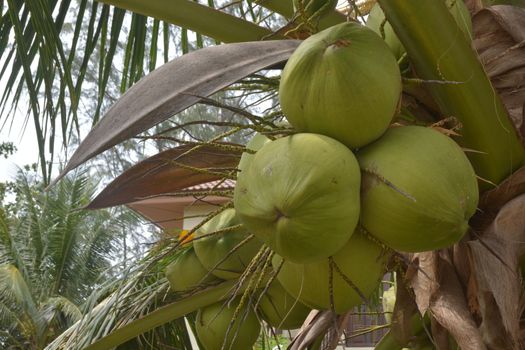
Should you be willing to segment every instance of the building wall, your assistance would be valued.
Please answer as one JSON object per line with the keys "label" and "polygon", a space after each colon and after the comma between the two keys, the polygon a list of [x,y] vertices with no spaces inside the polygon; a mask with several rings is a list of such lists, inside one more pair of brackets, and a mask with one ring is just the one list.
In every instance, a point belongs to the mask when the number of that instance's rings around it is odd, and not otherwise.
{"label": "building wall", "polygon": [[210,213],[218,209],[218,206],[216,205],[201,203],[195,203],[184,208],[184,212],[183,229],[190,230],[198,224]]}

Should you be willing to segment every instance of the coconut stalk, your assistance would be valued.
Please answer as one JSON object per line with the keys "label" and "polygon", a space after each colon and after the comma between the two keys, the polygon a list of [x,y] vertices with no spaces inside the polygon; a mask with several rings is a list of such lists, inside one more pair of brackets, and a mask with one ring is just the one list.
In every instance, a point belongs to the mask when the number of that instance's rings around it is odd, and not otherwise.
{"label": "coconut stalk", "polygon": [[481,191],[498,184],[524,163],[525,153],[515,129],[501,100],[489,80],[468,39],[459,28],[443,1],[427,0],[378,0],[386,16],[404,46],[416,72],[430,92],[440,108],[443,115],[456,117],[462,124],[461,137],[457,138],[458,143],[471,151],[467,153],[481,181]]}

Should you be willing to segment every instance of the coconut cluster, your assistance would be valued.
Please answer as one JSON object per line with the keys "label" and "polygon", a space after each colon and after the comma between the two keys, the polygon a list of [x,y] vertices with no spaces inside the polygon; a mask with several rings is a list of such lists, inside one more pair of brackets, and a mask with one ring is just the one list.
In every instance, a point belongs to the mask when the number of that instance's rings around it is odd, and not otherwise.
{"label": "coconut cluster", "polygon": [[396,58],[387,45],[373,30],[355,23],[344,23],[327,29],[304,40],[288,61],[282,73],[279,94],[282,110],[286,118],[298,133],[271,141],[259,135],[247,147],[254,152],[243,155],[234,196],[236,214],[243,226],[274,251],[273,266],[278,273],[277,278],[287,292],[309,307],[319,309],[334,308],[337,313],[342,313],[359,304],[375,290],[384,273],[389,251],[418,252],[448,247],[461,239],[468,229],[468,220],[475,212],[478,200],[477,179],[471,164],[460,147],[449,137],[429,127],[415,126],[390,126],[397,112],[401,93],[401,76]]}
{"label": "coconut cluster", "polygon": [[[271,326],[282,329],[298,329],[311,309],[333,309],[337,313],[343,313],[363,302],[376,290],[384,274],[390,251],[419,252],[448,247],[462,238],[477,207],[478,191],[476,175],[463,151],[452,139],[429,127],[415,126],[393,127],[391,122],[397,113],[402,90],[401,77],[396,57],[382,38],[370,28],[354,23],[344,23],[327,29],[306,39],[291,56],[282,73],[279,96],[283,113],[297,134],[272,139],[257,133],[241,157],[234,196],[234,208],[226,209],[203,225],[196,233],[193,242],[187,242],[167,269],[167,276],[174,291],[186,293],[204,284],[239,278],[264,244],[275,252],[271,264],[277,278],[264,281],[264,293],[251,298],[258,301],[242,304],[239,299],[209,306],[198,311],[196,329],[199,340],[206,349],[230,348],[249,349],[259,334],[261,319]],[[300,6],[315,12],[323,1],[297,1]]]}

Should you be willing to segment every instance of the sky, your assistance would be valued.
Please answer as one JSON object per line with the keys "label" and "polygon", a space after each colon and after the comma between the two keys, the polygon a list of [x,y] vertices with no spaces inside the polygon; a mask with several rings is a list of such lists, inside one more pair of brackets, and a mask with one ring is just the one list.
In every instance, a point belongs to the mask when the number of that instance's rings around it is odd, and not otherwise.
{"label": "sky", "polygon": [[[36,141],[36,137],[32,122],[32,120],[29,120],[24,132],[21,132],[22,128],[23,130],[25,114],[17,111],[16,116],[13,120],[12,128],[6,127],[0,129],[0,142],[13,142],[17,148],[17,151],[7,159],[0,157],[0,182],[3,182],[14,179],[18,168],[28,164],[36,163],[38,160],[38,145]],[[0,84],[0,90],[5,89],[5,84]]]}

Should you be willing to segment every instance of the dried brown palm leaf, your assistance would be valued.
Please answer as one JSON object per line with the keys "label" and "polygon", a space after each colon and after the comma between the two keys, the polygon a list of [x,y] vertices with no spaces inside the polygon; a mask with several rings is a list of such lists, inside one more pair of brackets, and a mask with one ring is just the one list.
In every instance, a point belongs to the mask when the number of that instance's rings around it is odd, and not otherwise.
{"label": "dried brown palm leaf", "polygon": [[519,270],[518,261],[525,252],[525,218],[523,214],[525,210],[525,195],[521,195],[508,203],[502,208],[493,222],[478,240],[468,242],[472,263],[472,272],[475,279],[477,292],[477,299],[482,320],[481,329],[489,346],[510,349],[522,349],[524,344],[520,344],[520,317],[523,311],[523,302],[522,280]]}
{"label": "dried brown palm leaf", "polygon": [[164,65],[147,75],[131,88],[110,108],[106,114],[89,133],[76,150],[63,170],[53,184],[71,170],[113,146],[142,132],[182,111],[200,101],[202,96],[208,96],[252,74],[280,63],[286,61],[298,45],[299,41],[287,40],[265,41],[228,44],[204,48],[182,56]]}
{"label": "dried brown palm leaf", "polygon": [[471,14],[473,14],[483,8],[483,4],[482,0],[464,0],[465,3]]}
{"label": "dried brown palm leaf", "polygon": [[434,346],[435,344],[436,349],[441,350],[452,350],[450,342],[449,334],[445,327],[443,327],[440,323],[436,321],[432,318],[431,326],[431,330]]}
{"label": "dried brown palm leaf", "polygon": [[437,252],[433,252],[415,253],[411,263],[417,267],[417,271],[412,278],[412,279],[406,282],[414,289],[416,302],[420,314],[424,315],[430,307],[430,300],[439,287],[437,272]]}
{"label": "dried brown palm leaf", "polygon": [[302,350],[306,349],[311,345],[316,342],[317,339],[325,334],[330,327],[334,324],[334,317],[337,317],[332,311],[328,310],[321,311],[313,309],[305,321],[299,332],[292,341],[288,348],[290,350]]}
{"label": "dried brown palm leaf", "polygon": [[525,134],[524,111],[525,97],[525,9],[514,6],[501,5],[481,9],[473,17],[474,46],[494,87],[501,97],[513,122],[520,134],[523,142]]}
{"label": "dried brown palm leaf", "polygon": [[229,150],[212,146],[201,146],[185,145],[162,152],[139,163],[126,171],[110,183],[89,205],[88,209],[94,209],[130,203],[152,196],[178,191],[191,186],[219,179],[228,174],[223,169],[234,168],[238,163],[241,153],[236,147]]}
{"label": "dried brown palm leaf", "polygon": [[447,251],[443,250],[415,254],[414,261],[418,267],[417,271],[410,282],[410,284],[414,290],[419,311],[423,314],[428,311],[436,321],[452,335],[462,349],[486,349],[481,335],[471,314],[459,279],[454,267],[448,257]]}
{"label": "dried brown palm leaf", "polygon": [[396,297],[396,301],[392,315],[391,332],[398,342],[399,344],[406,345],[414,335],[415,330],[413,326],[414,320],[422,319],[417,314],[418,310],[415,302],[413,293],[409,289],[402,277],[397,279]]}
{"label": "dried brown palm leaf", "polygon": [[460,348],[464,350],[480,350],[487,349],[481,332],[480,332],[468,307],[466,298],[462,287],[454,267],[451,262],[446,251],[440,251],[437,255],[437,264],[438,268],[437,273],[439,277],[439,288],[431,298],[430,309],[431,313],[435,320],[449,332],[455,340]]}
{"label": "dried brown palm leaf", "polygon": [[524,193],[525,193],[525,167],[522,167],[493,189],[485,192],[480,198],[478,206],[478,211],[472,219],[470,223],[476,230],[482,231],[490,225],[502,207],[514,198]]}

